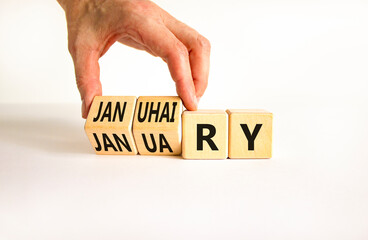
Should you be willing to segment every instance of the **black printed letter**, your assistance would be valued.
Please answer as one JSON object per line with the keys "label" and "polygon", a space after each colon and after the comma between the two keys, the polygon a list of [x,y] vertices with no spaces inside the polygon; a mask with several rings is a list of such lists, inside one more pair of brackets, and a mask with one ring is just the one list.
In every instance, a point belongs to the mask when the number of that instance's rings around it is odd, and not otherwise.
{"label": "black printed letter", "polygon": [[254,129],[253,133],[250,133],[249,129],[247,125],[248,124],[240,124],[243,131],[248,141],[248,149],[249,151],[252,150],[254,151],[254,143],[255,139],[259,132],[262,126],[262,124],[256,124],[255,128]]}
{"label": "black printed letter", "polygon": [[[217,146],[215,144],[211,138],[215,136],[216,132],[216,128],[213,125],[209,124],[197,124],[197,150],[203,150],[203,141],[207,141],[207,142],[212,150],[218,150]],[[205,129],[205,128],[209,130],[209,134],[207,136],[203,136],[203,129]]]}

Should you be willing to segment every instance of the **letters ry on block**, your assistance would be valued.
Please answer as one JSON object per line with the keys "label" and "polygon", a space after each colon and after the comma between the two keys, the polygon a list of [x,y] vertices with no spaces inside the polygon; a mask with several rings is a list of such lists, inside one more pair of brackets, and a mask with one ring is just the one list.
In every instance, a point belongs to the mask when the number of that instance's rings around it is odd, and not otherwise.
{"label": "letters ry on block", "polygon": [[182,132],[183,136],[182,149],[182,156],[186,159],[223,159],[227,158],[228,135],[227,134],[227,115],[225,111],[219,110],[199,110],[197,111],[184,111],[182,115]]}
{"label": "letters ry on block", "polygon": [[106,154],[133,155],[137,154],[137,150],[135,144],[132,132],[132,127],[134,111],[136,103],[136,97],[132,96],[96,96],[93,101],[85,125],[85,130],[90,141],[97,155],[98,154]]}
{"label": "letters ry on block", "polygon": [[229,158],[272,158],[272,121],[273,117],[272,113],[262,110],[239,110],[231,109],[226,111],[229,115]]}
{"label": "letters ry on block", "polygon": [[134,117],[133,130],[134,138],[140,155],[181,155],[180,123],[181,121],[180,117],[182,112],[182,103],[180,97],[170,96],[161,97],[157,96],[142,96],[138,98]]}

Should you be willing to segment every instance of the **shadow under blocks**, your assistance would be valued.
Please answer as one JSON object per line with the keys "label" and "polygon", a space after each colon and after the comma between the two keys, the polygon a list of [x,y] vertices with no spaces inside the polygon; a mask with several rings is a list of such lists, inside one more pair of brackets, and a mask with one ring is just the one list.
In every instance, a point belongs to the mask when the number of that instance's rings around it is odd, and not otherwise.
{"label": "shadow under blocks", "polygon": [[85,130],[93,148],[97,154],[140,155],[181,155],[185,159],[249,159],[272,158],[272,124],[273,114],[265,110],[249,109],[207,110],[183,111],[183,106],[180,98],[176,96],[142,96],[138,98],[131,96],[99,96],[95,97],[85,124]]}

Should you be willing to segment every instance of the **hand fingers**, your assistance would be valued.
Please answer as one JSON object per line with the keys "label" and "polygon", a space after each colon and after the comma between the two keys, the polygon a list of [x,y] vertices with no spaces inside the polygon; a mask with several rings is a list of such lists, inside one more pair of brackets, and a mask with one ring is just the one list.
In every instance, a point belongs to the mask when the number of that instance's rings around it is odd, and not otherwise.
{"label": "hand fingers", "polygon": [[192,77],[189,59],[189,54],[187,49],[184,44],[177,39],[172,32],[171,32],[163,25],[155,23],[148,23],[143,25],[140,30],[140,34],[145,46],[155,55],[160,56],[168,65],[172,77],[176,84],[176,89],[183,102],[185,107],[189,110],[197,110],[197,100],[195,92],[195,89]]}
{"label": "hand fingers", "polygon": [[76,46],[75,50],[71,51],[74,63],[76,79],[77,85],[81,96],[82,104],[82,117],[87,118],[88,113],[94,97],[102,95],[102,87],[100,81],[100,71],[98,61],[100,54],[99,52],[85,47],[80,47]]}
{"label": "hand fingers", "polygon": [[170,31],[186,46],[189,52],[189,56],[191,69],[196,92],[196,96],[198,100],[204,93],[207,87],[208,81],[210,61],[210,42],[196,31],[188,26],[169,15],[168,14],[165,22]]}

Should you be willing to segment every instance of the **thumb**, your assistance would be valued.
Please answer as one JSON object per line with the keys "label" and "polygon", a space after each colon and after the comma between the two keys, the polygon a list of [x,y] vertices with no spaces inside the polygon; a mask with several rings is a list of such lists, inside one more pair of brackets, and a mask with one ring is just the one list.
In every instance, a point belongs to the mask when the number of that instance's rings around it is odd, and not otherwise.
{"label": "thumb", "polygon": [[102,88],[100,80],[100,70],[98,60],[100,55],[97,51],[89,50],[76,51],[78,52],[73,56],[73,59],[75,70],[76,81],[78,89],[79,90],[82,102],[82,117],[87,118],[90,107],[95,96],[102,96]]}

